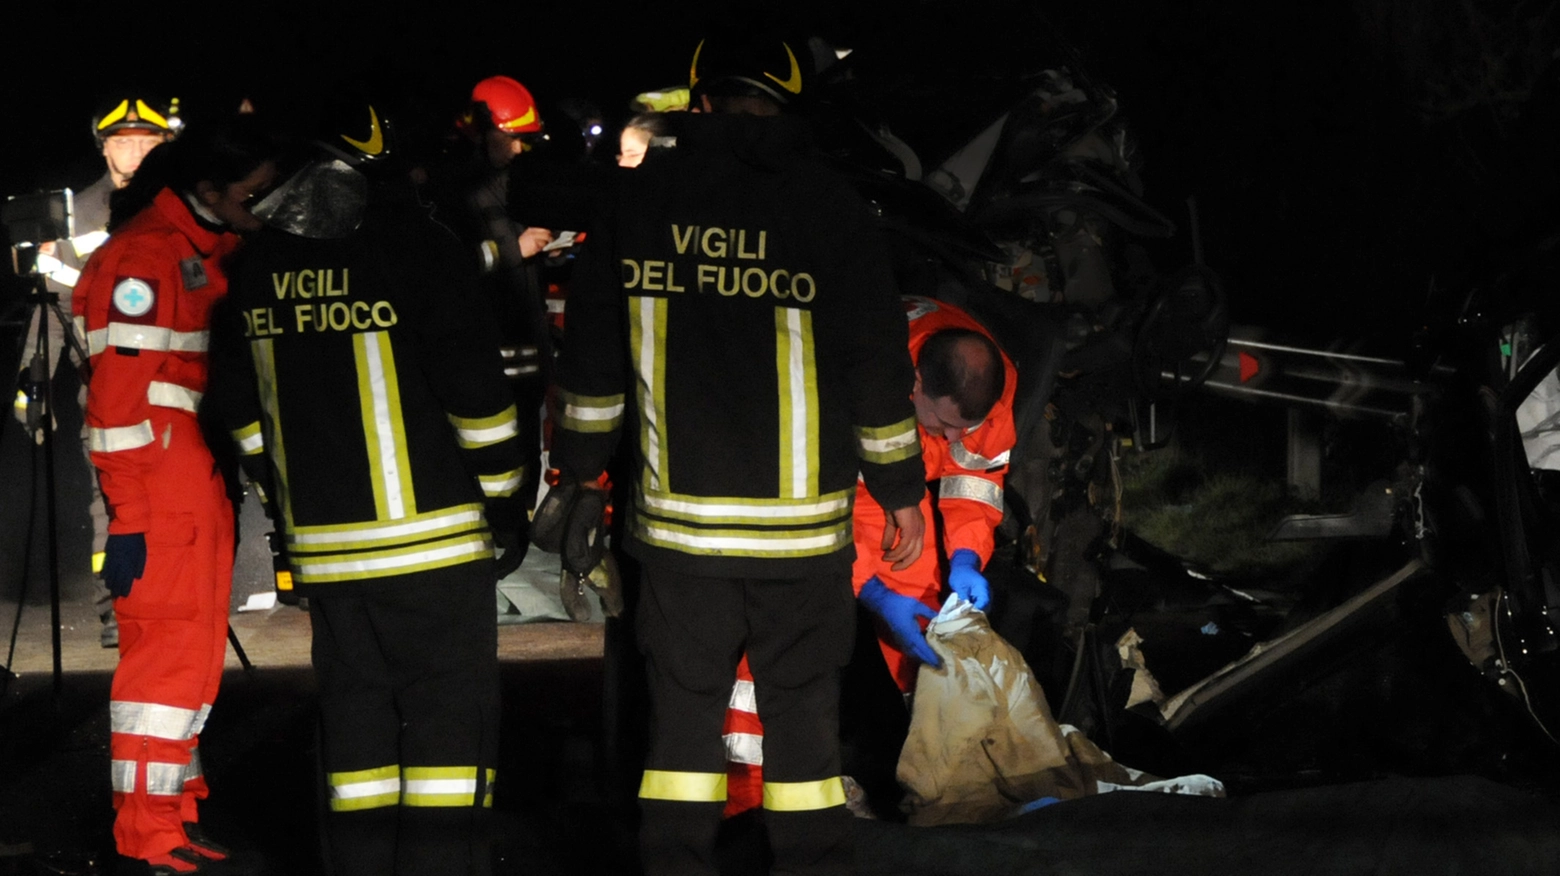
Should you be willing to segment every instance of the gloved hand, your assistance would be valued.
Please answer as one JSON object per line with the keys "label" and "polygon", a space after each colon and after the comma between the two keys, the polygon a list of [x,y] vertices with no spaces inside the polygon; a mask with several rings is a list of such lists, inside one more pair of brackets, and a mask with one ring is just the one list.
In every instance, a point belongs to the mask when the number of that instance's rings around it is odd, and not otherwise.
{"label": "gloved hand", "polygon": [[498,579],[504,578],[516,571],[522,563],[528,551],[530,544],[524,529],[510,529],[501,530],[495,529],[493,533],[494,541],[500,552],[496,558],[495,574]]}
{"label": "gloved hand", "polygon": [[960,549],[955,551],[949,560],[948,584],[951,590],[960,597],[972,603],[977,610],[984,610],[990,602],[989,583],[980,570],[981,563],[977,553],[969,549]]}
{"label": "gloved hand", "polygon": [[570,510],[563,534],[561,549],[563,567],[579,577],[586,577],[599,563],[606,549],[606,509],[608,493],[588,484],[580,489]]}
{"label": "gloved hand", "polygon": [[144,574],[147,552],[144,533],[123,534],[111,534],[107,537],[102,577],[111,594],[117,598],[130,596],[132,584]]}
{"label": "gloved hand", "polygon": [[862,588],[858,597],[862,604],[887,624],[900,650],[935,668],[941,668],[941,660],[927,642],[918,618],[933,619],[937,613],[916,599],[895,593],[887,588],[875,575]]}

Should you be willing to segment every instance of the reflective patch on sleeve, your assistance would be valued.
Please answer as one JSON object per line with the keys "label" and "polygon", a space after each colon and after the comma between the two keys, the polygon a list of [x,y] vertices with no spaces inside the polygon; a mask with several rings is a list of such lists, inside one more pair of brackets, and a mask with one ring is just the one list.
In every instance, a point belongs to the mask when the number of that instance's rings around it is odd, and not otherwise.
{"label": "reflective patch on sleeve", "polygon": [[728,733],[723,736],[725,744],[728,761],[758,766],[763,766],[763,739],[761,735],[746,733]]}
{"label": "reflective patch on sleeve", "polygon": [[448,419],[456,430],[457,443],[464,449],[474,449],[493,445],[519,434],[516,406],[511,405],[503,411],[493,416],[480,418],[467,418],[449,415]]}
{"label": "reflective patch on sleeve", "polygon": [[621,394],[606,396],[586,396],[560,391],[560,398],[563,403],[563,415],[560,422],[563,428],[576,432],[591,433],[613,432],[622,425],[625,408],[625,396]]}
{"label": "reflective patch on sleeve", "polygon": [[478,475],[478,481],[484,495],[489,498],[505,497],[514,494],[524,481],[526,470],[524,466],[508,472],[494,475]]}
{"label": "reflective patch on sleeve", "polygon": [[230,431],[238,450],[241,455],[250,456],[262,453],[264,449],[264,441],[259,420],[255,421],[242,428]]}
{"label": "reflective patch on sleeve", "polygon": [[148,385],[148,401],[151,405],[182,410],[192,413],[197,413],[202,393],[177,384],[160,381],[151,381]]}
{"label": "reflective patch on sleeve", "polygon": [[858,442],[858,454],[863,461],[878,464],[888,464],[919,456],[921,450],[916,422],[913,417],[896,424],[882,427],[856,427]]}
{"label": "reflective patch on sleeve", "polygon": [[1010,451],[1004,451],[994,457],[988,458],[972,452],[965,448],[962,442],[949,444],[949,454],[953,461],[961,467],[971,471],[996,469],[1008,465],[1010,460]]}
{"label": "reflective patch on sleeve", "polygon": [[112,792],[130,794],[136,792],[137,761],[116,759],[111,761],[110,775]]}
{"label": "reflective patch on sleeve", "polygon": [[975,501],[992,507],[1000,512],[1003,508],[1003,491],[1001,486],[983,478],[971,476],[950,476],[941,479],[939,490],[939,499],[961,499]]}
{"label": "reflective patch on sleeve", "polygon": [[183,793],[185,777],[185,764],[150,762],[146,766],[146,793],[150,795],[171,796],[179,796]]}

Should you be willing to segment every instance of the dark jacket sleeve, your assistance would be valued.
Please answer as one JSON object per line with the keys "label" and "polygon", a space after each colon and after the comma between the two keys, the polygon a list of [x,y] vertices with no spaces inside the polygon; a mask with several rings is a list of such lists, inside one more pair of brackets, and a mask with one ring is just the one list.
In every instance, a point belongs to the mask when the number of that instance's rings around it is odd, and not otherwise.
{"label": "dark jacket sleeve", "polygon": [[525,512],[520,487],[526,482],[515,399],[504,378],[496,323],[478,292],[475,271],[463,258],[456,238],[429,222],[420,250],[426,255],[419,261],[426,273],[419,285],[435,298],[423,308],[418,349],[424,375],[453,428],[466,470],[477,480],[486,501],[490,524],[505,529],[517,526]]}
{"label": "dark jacket sleeve", "polygon": [[908,352],[909,338],[904,308],[893,281],[887,252],[860,203],[852,199],[839,214],[847,223],[840,233],[855,243],[844,252],[841,273],[853,293],[850,312],[841,316],[852,332],[847,348],[847,371],[862,479],[873,498],[889,512],[919,503],[925,492],[925,476],[915,412],[910,397],[914,382],[914,368]]}
{"label": "dark jacket sleeve", "polygon": [[266,452],[261,422],[262,413],[255,368],[235,297],[229,296],[214,309],[209,350],[209,370],[206,402],[221,428],[229,434],[234,444],[240,466],[251,483],[258,487],[267,516],[273,516],[271,470]]}
{"label": "dark jacket sleeve", "polygon": [[615,449],[625,417],[628,383],[626,351],[624,297],[613,254],[612,234],[600,223],[589,236],[588,250],[577,265],[567,302],[562,353],[557,373],[557,393],[551,461],[566,479],[582,482],[595,480],[605,469]]}

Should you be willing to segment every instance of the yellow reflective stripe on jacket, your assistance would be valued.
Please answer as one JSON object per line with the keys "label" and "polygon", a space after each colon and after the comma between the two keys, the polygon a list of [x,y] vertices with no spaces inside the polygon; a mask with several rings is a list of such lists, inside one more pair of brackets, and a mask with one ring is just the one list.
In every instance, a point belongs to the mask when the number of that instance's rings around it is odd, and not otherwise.
{"label": "yellow reflective stripe on jacket", "polygon": [[851,544],[851,522],[849,518],[827,526],[807,529],[778,530],[708,529],[666,523],[636,515],[632,522],[635,537],[650,545],[692,554],[768,558],[804,557],[829,554]]}
{"label": "yellow reflective stripe on jacket", "polygon": [[132,426],[100,428],[89,427],[89,450],[96,452],[117,452],[137,449],[152,444],[156,438],[150,420],[145,420]]}
{"label": "yellow reflective stripe on jacket", "polygon": [[838,519],[851,513],[855,493],[853,489],[823,495],[798,498],[704,497],[665,492],[654,492],[641,489],[638,497],[641,508],[657,516],[705,524],[726,525],[754,524],[759,525],[792,525],[818,523]]}
{"label": "yellow reflective stripe on jacket", "polygon": [[763,808],[772,811],[808,811],[843,806],[846,800],[842,782],[838,776],[818,781],[787,783],[765,781],[763,787]]}
{"label": "yellow reflective stripe on jacket", "polygon": [[284,449],[282,425],[273,343],[269,338],[251,342],[252,358],[255,364],[260,398],[264,415],[269,421],[268,434],[272,437],[268,449],[278,501],[287,529],[292,529],[293,519],[290,502],[289,478]]}
{"label": "yellow reflective stripe on jacket", "polygon": [[818,393],[811,311],[794,308],[776,308],[776,364],[779,383],[779,478],[781,495],[791,498],[809,497],[818,494],[819,451],[818,428]]}
{"label": "yellow reflective stripe on jacket", "polygon": [[1003,511],[1003,490],[1000,485],[984,478],[975,476],[947,476],[940,479],[939,492],[939,499],[961,499],[975,501],[992,507],[999,511]]}
{"label": "yellow reflective stripe on jacket", "polygon": [[562,406],[562,414],[559,423],[564,429],[584,433],[599,433],[615,431],[623,422],[625,410],[625,396],[621,394],[606,396],[586,396],[560,391],[559,395]]}
{"label": "yellow reflective stripe on jacket", "polygon": [[366,436],[377,519],[385,520],[399,519],[417,514],[410,469],[410,461],[402,414],[396,366],[389,333],[380,331],[359,333],[353,336],[363,424]]}
{"label": "yellow reflective stripe on jacket", "polygon": [[485,769],[485,777],[484,796],[481,804],[483,808],[492,808],[493,804],[494,791],[494,787],[496,783],[496,770],[491,768]]}
{"label": "yellow reflective stripe on jacket", "polygon": [[887,464],[921,455],[921,450],[916,421],[911,418],[897,424],[883,427],[856,427],[858,442],[858,454],[866,463]]}
{"label": "yellow reflective stripe on jacket", "polygon": [[479,486],[486,497],[492,498],[509,496],[515,493],[521,486],[526,476],[526,467],[522,466],[508,472],[490,475],[478,475]]}
{"label": "yellow reflective stripe on jacket", "polygon": [[643,487],[648,490],[661,490],[669,481],[669,457],[666,444],[664,399],[665,395],[665,355],[664,344],[666,332],[667,299],[635,296],[629,298],[630,330],[630,345],[634,371],[638,376],[642,458],[644,462]]}
{"label": "yellow reflective stripe on jacket", "polygon": [[187,740],[193,736],[200,713],[195,710],[154,703],[123,701],[110,701],[110,729],[112,733],[150,737],[178,741]]}
{"label": "yellow reflective stripe on jacket", "polygon": [[299,582],[308,584],[398,575],[447,567],[493,557],[493,544],[486,532],[480,534],[466,535],[389,550],[349,554],[295,555],[291,559]]}
{"label": "yellow reflective stripe on jacket", "polygon": [[177,384],[160,381],[151,381],[148,385],[147,398],[150,405],[183,410],[192,414],[197,412],[203,393]]}
{"label": "yellow reflective stripe on jacket", "polygon": [[327,773],[331,811],[354,811],[399,805],[401,793],[400,765],[388,765],[367,770]]}
{"label": "yellow reflective stripe on jacket", "polygon": [[474,503],[468,503],[411,516],[397,521],[372,521],[353,523],[292,527],[286,539],[292,553],[356,550],[395,547],[457,533],[479,531],[485,527],[482,505]]}
{"label": "yellow reflective stripe on jacket", "polygon": [[256,455],[264,452],[264,442],[259,421],[256,421],[242,428],[230,432],[241,455]]}
{"label": "yellow reflective stripe on jacket", "polygon": [[456,431],[457,444],[464,449],[473,449],[493,445],[517,436],[519,432],[516,405],[511,405],[497,415],[480,418],[465,418],[452,415],[446,415]]}
{"label": "yellow reflective stripe on jacket", "polygon": [[683,802],[724,802],[727,797],[727,775],[723,773],[704,773],[652,770],[646,769],[643,774],[639,798]]}
{"label": "yellow reflective stripe on jacket", "polygon": [[405,767],[402,772],[402,805],[417,807],[470,807],[476,805],[477,779],[477,766],[463,767]]}

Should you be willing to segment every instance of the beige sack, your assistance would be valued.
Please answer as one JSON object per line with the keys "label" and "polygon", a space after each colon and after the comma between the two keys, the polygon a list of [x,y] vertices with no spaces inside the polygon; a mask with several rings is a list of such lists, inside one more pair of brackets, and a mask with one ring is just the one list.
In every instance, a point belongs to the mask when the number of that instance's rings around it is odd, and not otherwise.
{"label": "beige sack", "polygon": [[940,670],[923,665],[919,671],[908,737],[898,762],[897,777],[907,793],[903,804],[912,825],[988,822],[1016,815],[1023,805],[1047,796],[1065,800],[1112,790],[1136,789],[1223,796],[1221,783],[1202,775],[1167,781],[1118,764],[1075,728],[1055,722],[1042,690],[1022,656],[991,629],[983,613],[953,596],[927,630],[927,640],[944,662]]}

